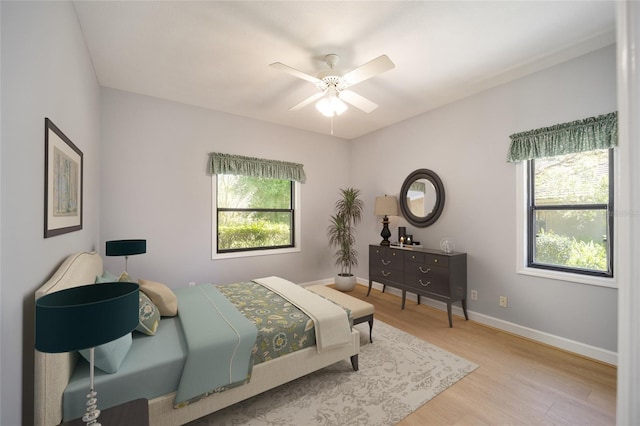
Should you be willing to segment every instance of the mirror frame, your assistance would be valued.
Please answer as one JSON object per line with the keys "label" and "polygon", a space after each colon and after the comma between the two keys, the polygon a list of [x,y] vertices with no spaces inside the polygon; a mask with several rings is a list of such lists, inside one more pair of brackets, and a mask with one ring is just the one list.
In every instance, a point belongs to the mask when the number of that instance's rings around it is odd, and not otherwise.
{"label": "mirror frame", "polygon": [[[417,227],[427,227],[435,223],[442,213],[445,202],[445,192],[443,184],[441,180],[437,174],[431,170],[427,169],[418,169],[411,173],[405,180],[401,188],[400,195],[400,209],[405,219],[411,224]],[[409,189],[414,182],[420,179],[426,179],[432,183],[436,192],[436,201],[433,210],[427,216],[421,217],[415,215],[410,211],[406,196]]]}

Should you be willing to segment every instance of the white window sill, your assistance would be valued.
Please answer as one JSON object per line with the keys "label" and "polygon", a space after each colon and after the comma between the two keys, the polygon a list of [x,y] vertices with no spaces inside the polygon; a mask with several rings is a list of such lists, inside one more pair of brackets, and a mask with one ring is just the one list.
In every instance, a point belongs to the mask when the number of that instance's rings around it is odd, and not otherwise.
{"label": "white window sill", "polygon": [[258,256],[283,254],[299,252],[301,251],[299,247],[291,247],[289,248],[278,249],[262,250],[257,250],[237,252],[221,253],[213,253],[212,259],[224,259],[241,258]]}
{"label": "white window sill", "polygon": [[534,268],[524,267],[517,270],[518,274],[526,275],[549,279],[564,281],[588,285],[592,285],[611,288],[617,288],[617,283],[615,278],[610,278],[591,276],[581,274],[549,270]]}

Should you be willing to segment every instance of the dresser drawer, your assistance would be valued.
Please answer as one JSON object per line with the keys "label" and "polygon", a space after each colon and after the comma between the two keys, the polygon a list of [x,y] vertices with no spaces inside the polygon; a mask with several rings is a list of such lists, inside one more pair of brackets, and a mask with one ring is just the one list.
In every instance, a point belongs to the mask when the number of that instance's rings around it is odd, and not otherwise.
{"label": "dresser drawer", "polygon": [[397,250],[381,247],[370,247],[370,256],[369,260],[370,270],[376,270],[382,268],[386,270],[402,271],[404,267],[403,253]]}
{"label": "dresser drawer", "polygon": [[442,256],[431,254],[425,254],[425,257],[424,264],[428,266],[436,266],[444,268],[449,268],[449,257],[447,256]]}
{"label": "dresser drawer", "polygon": [[412,252],[408,251],[405,255],[405,262],[412,263],[416,263],[423,264],[429,266],[438,266],[444,268],[449,268],[449,256],[443,256],[435,254],[420,252]]}
{"label": "dresser drawer", "polygon": [[380,282],[391,281],[398,283],[402,283],[404,280],[404,270],[391,269],[381,266],[376,268],[374,267],[370,267],[370,279]]}
{"label": "dresser drawer", "polygon": [[407,265],[405,281],[408,286],[422,292],[426,291],[447,297],[450,297],[450,289],[449,272],[447,269],[438,267],[432,267],[417,263],[412,265]]}

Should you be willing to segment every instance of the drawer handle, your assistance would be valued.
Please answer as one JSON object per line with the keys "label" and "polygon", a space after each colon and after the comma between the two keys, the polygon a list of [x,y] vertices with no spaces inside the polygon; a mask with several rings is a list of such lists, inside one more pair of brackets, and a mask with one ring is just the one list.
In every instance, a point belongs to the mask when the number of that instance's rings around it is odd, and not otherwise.
{"label": "drawer handle", "polygon": [[426,273],[425,274],[430,272],[432,270],[429,268],[426,269],[428,270],[423,270],[422,266],[420,266],[419,269],[422,273]]}
{"label": "drawer handle", "polygon": [[438,258],[434,259],[434,263],[438,263],[438,259],[436,259]]}
{"label": "drawer handle", "polygon": [[387,276],[391,275],[391,272],[389,272],[381,271],[381,272],[384,277],[389,277]]}
{"label": "drawer handle", "polygon": [[386,266],[390,264],[391,263],[390,259],[389,261],[385,261],[384,259],[380,261],[382,262],[382,264]]}
{"label": "drawer handle", "polygon": [[418,280],[419,284],[425,287],[429,286],[431,283],[431,281],[426,282],[428,283],[423,283],[422,280]]}

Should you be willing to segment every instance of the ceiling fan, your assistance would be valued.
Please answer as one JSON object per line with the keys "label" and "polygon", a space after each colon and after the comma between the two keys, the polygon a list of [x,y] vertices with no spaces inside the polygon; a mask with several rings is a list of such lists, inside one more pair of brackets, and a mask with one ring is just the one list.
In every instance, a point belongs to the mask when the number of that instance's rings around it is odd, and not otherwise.
{"label": "ceiling fan", "polygon": [[273,63],[269,66],[315,84],[320,91],[290,108],[291,111],[300,109],[317,100],[316,108],[324,115],[330,117],[339,115],[347,109],[345,102],[367,113],[376,109],[379,105],[348,89],[353,86],[372,77],[387,71],[395,67],[394,63],[386,55],[382,55],[345,74],[338,73],[334,68],[339,63],[339,56],[335,54],[327,54],[324,59],[330,69],[322,71],[315,77],[279,62]]}

